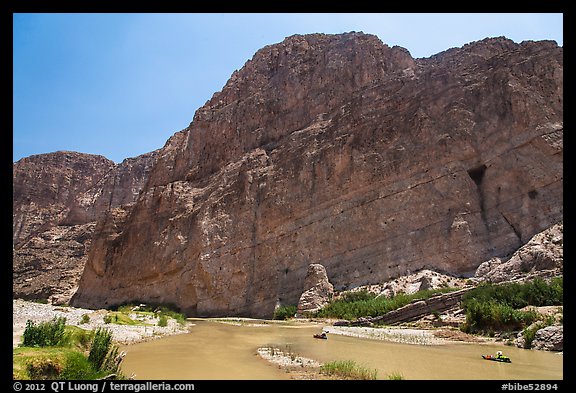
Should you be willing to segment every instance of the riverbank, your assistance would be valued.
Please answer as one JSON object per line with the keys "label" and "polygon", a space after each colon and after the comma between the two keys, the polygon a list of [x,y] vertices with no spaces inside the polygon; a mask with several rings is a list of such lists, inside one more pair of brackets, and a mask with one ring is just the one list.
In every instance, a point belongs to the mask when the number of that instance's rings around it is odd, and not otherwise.
{"label": "riverbank", "polygon": [[190,323],[182,325],[172,318],[168,318],[166,326],[158,326],[159,318],[145,315],[134,315],[138,324],[134,325],[124,325],[105,322],[104,317],[109,314],[109,310],[94,310],[64,306],[58,306],[14,299],[13,304],[13,347],[19,346],[28,320],[38,323],[50,321],[54,318],[65,317],[67,325],[71,325],[88,330],[99,328],[106,328],[112,332],[113,340],[120,344],[128,344],[146,341],[170,335],[188,333]]}
{"label": "riverbank", "polygon": [[[123,325],[112,323],[105,323],[104,318],[110,311],[104,310],[93,310],[80,308],[57,306],[15,299],[13,303],[13,348],[19,344],[28,319],[36,323],[49,321],[54,318],[65,317],[67,325],[72,325],[88,330],[99,328],[107,328],[112,332],[114,341],[123,344],[141,342],[170,335],[187,333],[193,322],[188,322],[184,327],[173,319],[168,319],[167,326],[158,326],[158,319],[153,317],[139,318],[139,325]],[[425,345],[439,345],[453,341],[474,343],[485,342],[494,342],[494,340],[466,334],[454,329],[450,329],[382,328],[332,326],[330,320],[316,319],[300,319],[289,322],[296,325],[301,324],[317,325],[319,331],[325,331],[331,334],[336,334],[368,339],[385,340],[395,342]],[[211,320],[216,322],[237,325],[264,326],[284,322],[235,317],[233,318],[215,318]],[[83,318],[89,321],[83,323]]]}
{"label": "riverbank", "polygon": [[457,342],[460,343],[472,343],[476,344],[483,343],[495,343],[495,339],[476,336],[467,334],[455,329],[438,328],[426,329],[395,327],[380,327],[378,328],[368,327],[325,326],[322,330],[329,334],[335,334],[367,339],[382,340],[398,343],[422,345],[440,345]]}

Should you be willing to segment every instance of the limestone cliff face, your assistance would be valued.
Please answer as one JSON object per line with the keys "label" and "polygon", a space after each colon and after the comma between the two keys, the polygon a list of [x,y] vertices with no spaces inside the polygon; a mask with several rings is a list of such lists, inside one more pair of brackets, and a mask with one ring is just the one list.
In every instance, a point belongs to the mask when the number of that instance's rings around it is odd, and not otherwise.
{"label": "limestone cliff face", "polygon": [[155,158],[156,151],[128,159],[117,165],[102,156],[70,152],[58,152],[27,157],[13,164],[13,297],[29,299],[47,299],[55,303],[67,303],[75,292],[87,258],[97,220],[109,209],[133,203],[144,185]]}
{"label": "limestone cliff face", "polygon": [[208,316],[221,315],[270,316],[277,304],[296,304],[302,292],[307,268],[312,262],[325,266],[330,281],[337,290],[383,281],[425,268],[470,275],[485,259],[511,254],[535,234],[561,220],[563,211],[562,169],[563,97],[563,51],[554,42],[525,42],[518,44],[504,38],[492,38],[445,51],[428,59],[413,59],[405,49],[386,46],[372,35],[352,34],[293,36],[261,50],[230,78],[225,87],[197,111],[189,127],[173,136],[161,150],[145,187],[131,207],[110,209],[97,224],[89,258],[72,305],[98,307],[132,301],[175,303],[190,315]]}
{"label": "limestone cliff face", "polygon": [[74,152],[61,151],[53,153],[36,155],[21,159],[13,165],[13,242],[15,246],[44,227],[48,227],[58,222],[66,215],[67,209],[77,196],[90,188],[103,178],[113,167],[114,163],[104,157]]}

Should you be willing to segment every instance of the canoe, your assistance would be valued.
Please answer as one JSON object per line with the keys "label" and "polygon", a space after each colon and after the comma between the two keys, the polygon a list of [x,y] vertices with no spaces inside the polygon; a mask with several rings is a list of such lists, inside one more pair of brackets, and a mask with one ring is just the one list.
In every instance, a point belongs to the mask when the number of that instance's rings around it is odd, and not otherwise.
{"label": "canoe", "polygon": [[320,334],[314,334],[314,336],[312,337],[319,339],[327,339],[327,337],[325,334],[324,336]]}
{"label": "canoe", "polygon": [[486,360],[498,361],[499,362],[511,363],[511,359],[507,357],[499,358],[496,357],[491,355],[482,355],[482,357]]}

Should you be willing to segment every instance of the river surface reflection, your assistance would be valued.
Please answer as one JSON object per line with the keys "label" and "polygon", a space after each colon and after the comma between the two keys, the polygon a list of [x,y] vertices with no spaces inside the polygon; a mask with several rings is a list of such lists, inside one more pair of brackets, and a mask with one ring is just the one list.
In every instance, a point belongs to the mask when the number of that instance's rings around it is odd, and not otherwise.
{"label": "river surface reflection", "polygon": [[[328,340],[313,339],[312,335],[321,331],[321,325],[308,325],[289,323],[282,324],[276,323],[229,324],[205,320],[194,320],[190,333],[167,337],[147,342],[129,345],[121,349],[128,351],[122,367],[126,375],[135,374],[137,379],[192,380],[204,380],[247,379],[251,380],[280,379],[289,379],[290,375],[256,355],[257,347],[272,345],[282,348],[288,347],[298,355],[324,362],[335,360],[353,360],[366,367],[378,370],[378,379],[387,379],[390,374],[400,374],[404,379],[437,380],[457,379],[462,380],[561,380],[563,376],[563,356],[553,352],[528,350],[491,344],[469,344],[459,343],[440,345],[426,345],[403,344],[330,334]],[[514,361],[509,364],[483,360],[481,354],[493,354],[498,350],[502,350]]]}

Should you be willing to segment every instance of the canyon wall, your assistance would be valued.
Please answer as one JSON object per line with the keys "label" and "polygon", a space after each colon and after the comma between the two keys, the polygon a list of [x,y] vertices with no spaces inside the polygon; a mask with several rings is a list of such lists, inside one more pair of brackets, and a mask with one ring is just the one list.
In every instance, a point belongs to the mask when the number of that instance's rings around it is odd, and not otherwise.
{"label": "canyon wall", "polygon": [[191,125],[173,135],[155,155],[154,162],[130,203],[97,204],[97,187],[75,199],[63,220],[68,225],[94,225],[85,268],[71,305],[86,307],[104,307],[132,301],[174,304],[193,317],[230,315],[270,317],[278,304],[297,304],[309,264],[322,264],[336,290],[385,281],[425,268],[470,276],[481,263],[491,258],[510,255],[537,233],[563,220],[563,49],[551,41],[517,43],[502,37],[485,39],[423,59],[414,59],[406,49],[384,45],[377,37],[361,33],[296,35],[259,50],[195,115]]}
{"label": "canyon wall", "polygon": [[155,158],[156,151],[125,160],[120,165],[101,156],[65,151],[36,155],[24,158],[13,165],[13,296],[19,299],[48,300],[54,303],[68,303],[75,292],[81,275],[84,269],[97,221],[108,209],[129,205],[135,201],[147,178]]}

